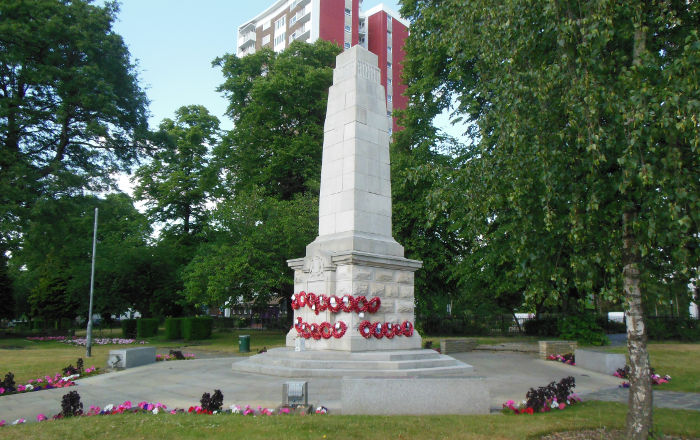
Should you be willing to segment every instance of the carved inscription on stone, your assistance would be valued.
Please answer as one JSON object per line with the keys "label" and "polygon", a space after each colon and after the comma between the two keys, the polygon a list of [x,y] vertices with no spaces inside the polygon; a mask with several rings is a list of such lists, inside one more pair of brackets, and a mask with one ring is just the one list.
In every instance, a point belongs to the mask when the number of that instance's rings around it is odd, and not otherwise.
{"label": "carved inscription on stone", "polygon": [[359,76],[374,82],[379,83],[380,81],[380,70],[376,67],[362,61],[358,61],[357,66]]}

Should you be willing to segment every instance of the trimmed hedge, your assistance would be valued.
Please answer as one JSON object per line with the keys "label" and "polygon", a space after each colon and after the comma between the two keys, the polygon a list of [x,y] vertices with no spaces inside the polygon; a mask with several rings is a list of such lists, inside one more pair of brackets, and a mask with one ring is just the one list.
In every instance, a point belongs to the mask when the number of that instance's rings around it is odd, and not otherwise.
{"label": "trimmed hedge", "polygon": [[125,319],[121,321],[122,337],[126,339],[132,339],[136,338],[137,334],[137,319]]}
{"label": "trimmed hedge", "polygon": [[213,320],[211,317],[189,317],[184,319],[183,324],[183,336],[185,340],[201,340],[210,338],[212,334]]}
{"label": "trimmed hedge", "polygon": [[137,336],[140,338],[145,338],[149,337],[156,336],[158,331],[159,319],[155,318],[141,318],[137,320]]}
{"label": "trimmed hedge", "polygon": [[183,339],[183,325],[185,318],[166,318],[165,323],[165,336],[167,340]]}

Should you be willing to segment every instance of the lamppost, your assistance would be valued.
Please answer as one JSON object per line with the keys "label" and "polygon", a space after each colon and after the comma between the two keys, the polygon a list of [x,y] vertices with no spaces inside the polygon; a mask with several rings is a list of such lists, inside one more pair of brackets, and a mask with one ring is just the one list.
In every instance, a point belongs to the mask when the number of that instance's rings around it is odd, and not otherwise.
{"label": "lamppost", "polygon": [[92,335],[92,318],[94,283],[95,266],[96,246],[97,229],[98,219],[98,208],[95,208],[94,230],[93,235],[92,263],[91,272],[90,291],[88,323],[87,327],[86,348],[86,357],[91,357]]}

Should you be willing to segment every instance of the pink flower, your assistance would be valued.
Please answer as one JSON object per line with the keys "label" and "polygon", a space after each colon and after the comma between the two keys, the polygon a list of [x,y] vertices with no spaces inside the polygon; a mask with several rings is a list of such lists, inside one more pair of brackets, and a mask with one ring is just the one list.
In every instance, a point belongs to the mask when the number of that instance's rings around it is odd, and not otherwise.
{"label": "pink flower", "polygon": [[0,395],[3,394],[4,394],[5,390],[4,388],[0,387]]}
{"label": "pink flower", "polygon": [[6,421],[4,420],[0,420],[0,427],[4,426],[6,423]]}
{"label": "pink flower", "polygon": [[36,418],[38,422],[44,421],[48,419],[47,418],[44,414],[38,414]]}
{"label": "pink flower", "polygon": [[20,392],[24,392],[25,390],[25,386],[23,385],[18,385],[17,387],[17,391]]}
{"label": "pink flower", "polygon": [[563,410],[566,406],[566,404],[564,403],[560,403],[558,407],[559,407],[560,410]]}

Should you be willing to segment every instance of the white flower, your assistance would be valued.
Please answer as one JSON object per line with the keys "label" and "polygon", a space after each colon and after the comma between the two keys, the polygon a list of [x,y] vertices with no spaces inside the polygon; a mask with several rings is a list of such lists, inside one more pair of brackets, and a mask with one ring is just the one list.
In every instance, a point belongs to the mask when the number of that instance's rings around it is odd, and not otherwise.
{"label": "white flower", "polygon": [[295,299],[296,301],[296,296],[294,293],[291,298],[293,302]]}
{"label": "white flower", "polygon": [[22,424],[26,423],[26,420],[24,418],[21,418],[16,420],[11,424],[14,425]]}
{"label": "white flower", "polygon": [[241,408],[239,406],[235,405],[231,405],[230,408],[234,414],[240,414],[241,410]]}
{"label": "white flower", "polygon": [[553,409],[557,409],[559,405],[558,404],[556,401],[553,401],[551,405],[552,410]]}
{"label": "white flower", "polygon": [[155,416],[156,415],[159,413],[159,407],[158,409],[157,407],[153,409],[152,412]]}
{"label": "white flower", "polygon": [[25,386],[25,390],[28,391],[32,391],[34,388],[32,384],[28,384]]}
{"label": "white flower", "polygon": [[103,409],[104,412],[110,412],[114,409],[114,405],[112,404],[107,404]]}

